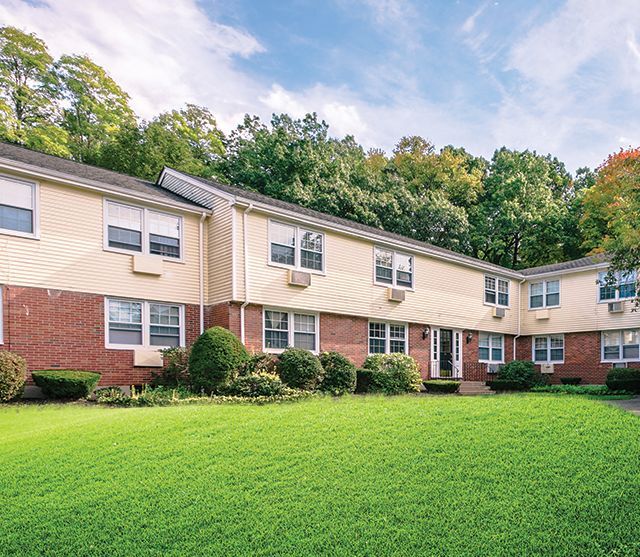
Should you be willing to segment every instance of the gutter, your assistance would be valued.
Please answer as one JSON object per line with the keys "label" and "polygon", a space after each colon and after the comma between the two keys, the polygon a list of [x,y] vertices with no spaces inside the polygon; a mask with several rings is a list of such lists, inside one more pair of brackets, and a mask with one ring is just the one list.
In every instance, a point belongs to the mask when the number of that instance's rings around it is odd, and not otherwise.
{"label": "gutter", "polygon": [[521,324],[522,314],[521,310],[522,300],[522,286],[528,278],[523,277],[519,283],[518,300],[518,310],[517,329],[517,333],[513,339],[513,360],[517,360],[517,340],[521,335]]}
{"label": "gutter", "polygon": [[207,216],[206,212],[202,212],[199,223],[199,324],[200,334],[204,333],[204,225],[204,221]]}
{"label": "gutter", "polygon": [[252,211],[254,207],[252,203],[250,203],[243,212],[243,234],[244,284],[244,301],[240,308],[240,318],[241,342],[245,345],[245,308],[249,305],[250,293],[249,268],[248,245],[247,222],[248,214]]}

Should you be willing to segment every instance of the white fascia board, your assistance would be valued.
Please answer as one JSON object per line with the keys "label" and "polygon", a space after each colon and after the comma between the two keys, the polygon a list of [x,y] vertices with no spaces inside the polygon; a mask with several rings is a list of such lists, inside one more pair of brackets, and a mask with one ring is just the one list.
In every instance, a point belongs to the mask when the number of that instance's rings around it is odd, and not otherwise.
{"label": "white fascia board", "polygon": [[527,282],[533,279],[537,279],[549,277],[557,275],[563,275],[581,272],[598,269],[608,268],[611,264],[608,262],[603,262],[586,266],[568,269],[543,272],[524,276]]}

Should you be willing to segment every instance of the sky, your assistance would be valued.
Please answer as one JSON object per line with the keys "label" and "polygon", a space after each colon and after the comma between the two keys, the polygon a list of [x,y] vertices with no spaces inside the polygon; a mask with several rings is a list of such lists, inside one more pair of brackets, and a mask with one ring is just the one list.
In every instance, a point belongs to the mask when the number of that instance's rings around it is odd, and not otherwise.
{"label": "sky", "polygon": [[38,34],[56,57],[64,53],[88,54],[129,93],[133,109],[144,119],[191,102],[209,107],[225,132],[234,128],[247,112],[268,120],[272,113],[286,112],[297,117],[314,111],[329,123],[332,136],[351,134],[366,148],[378,147],[390,152],[401,136],[418,134],[440,147],[450,144],[465,147],[470,153],[490,157],[496,148],[529,149],[558,156],[571,172],[582,166],[598,167],[610,152],[640,144],[640,0],[436,1],[399,0],[0,0],[0,23]]}

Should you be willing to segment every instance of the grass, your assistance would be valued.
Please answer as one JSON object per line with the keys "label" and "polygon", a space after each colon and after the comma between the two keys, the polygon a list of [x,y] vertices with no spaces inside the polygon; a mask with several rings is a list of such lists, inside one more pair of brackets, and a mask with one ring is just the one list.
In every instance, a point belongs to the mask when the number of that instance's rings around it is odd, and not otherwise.
{"label": "grass", "polygon": [[349,397],[270,406],[203,406],[121,409],[73,405],[0,406],[0,555],[259,555],[374,555],[519,555],[638,555],[640,549],[640,419],[604,403],[572,396],[505,395],[492,397]]}

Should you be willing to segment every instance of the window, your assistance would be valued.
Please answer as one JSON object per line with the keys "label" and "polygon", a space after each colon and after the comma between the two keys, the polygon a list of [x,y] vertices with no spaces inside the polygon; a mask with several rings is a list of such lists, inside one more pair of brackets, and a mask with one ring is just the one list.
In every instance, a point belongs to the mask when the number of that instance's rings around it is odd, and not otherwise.
{"label": "window", "polygon": [[614,273],[615,282],[609,285],[606,280],[607,275],[607,271],[603,271],[598,274],[599,294],[599,301],[613,301],[627,299],[636,297],[637,289],[637,272],[627,273]]}
{"label": "window", "polygon": [[397,324],[381,322],[369,322],[369,354],[402,353],[407,353],[407,326],[403,324]]}
{"label": "window", "polygon": [[290,346],[314,352],[318,352],[318,336],[317,315],[275,310],[264,310],[264,347],[266,351],[281,351]]}
{"label": "window", "polygon": [[479,362],[500,363],[504,362],[504,335],[481,332],[479,335]]}
{"label": "window", "polygon": [[529,309],[537,309],[547,307],[556,307],[560,305],[560,280],[550,280],[529,284]]}
{"label": "window", "polygon": [[484,279],[485,287],[485,292],[484,299],[485,303],[495,305],[507,307],[509,306],[509,281],[498,277],[485,275]]}
{"label": "window", "polygon": [[564,335],[549,335],[547,336],[539,336],[533,337],[533,358],[535,362],[541,362],[545,363],[550,362],[564,362]]}
{"label": "window", "polygon": [[113,299],[106,299],[106,305],[107,337],[106,342],[107,347],[115,348],[158,347],[164,348],[169,347],[184,346],[184,335],[183,320],[184,308],[180,305],[151,302]]}
{"label": "window", "polygon": [[2,176],[0,179],[0,232],[32,237],[36,237],[36,184],[21,181]]}
{"label": "window", "polygon": [[381,248],[374,248],[375,266],[375,283],[390,285],[396,287],[413,288],[413,256]]}
{"label": "window", "polygon": [[278,264],[321,272],[324,268],[324,234],[291,225],[270,221],[270,262]]}
{"label": "window", "polygon": [[618,331],[604,331],[602,334],[602,361],[636,361],[640,360],[640,329],[630,329]]}
{"label": "window", "polygon": [[106,229],[106,247],[111,249],[153,254],[168,258],[181,259],[181,239],[182,217],[112,202],[107,200],[105,213]]}

